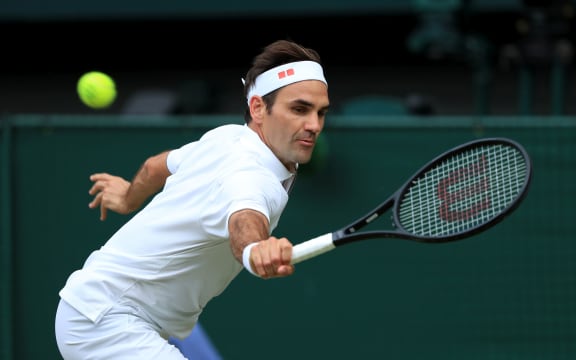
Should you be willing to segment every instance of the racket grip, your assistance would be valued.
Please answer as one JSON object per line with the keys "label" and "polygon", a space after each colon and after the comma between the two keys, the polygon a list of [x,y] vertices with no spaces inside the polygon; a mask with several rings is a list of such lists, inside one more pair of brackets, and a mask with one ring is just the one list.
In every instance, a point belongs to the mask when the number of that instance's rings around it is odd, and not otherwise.
{"label": "racket grip", "polygon": [[333,241],[332,233],[327,233],[294,246],[292,252],[292,258],[291,263],[295,264],[319,255],[331,250],[335,248]]}

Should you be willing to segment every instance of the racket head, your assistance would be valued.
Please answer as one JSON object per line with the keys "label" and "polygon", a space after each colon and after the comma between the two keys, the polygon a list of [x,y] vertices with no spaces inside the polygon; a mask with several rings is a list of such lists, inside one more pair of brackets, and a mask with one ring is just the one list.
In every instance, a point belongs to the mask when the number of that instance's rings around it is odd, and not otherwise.
{"label": "racket head", "polygon": [[397,231],[405,237],[422,242],[448,242],[471,236],[496,224],[517,208],[526,195],[532,176],[532,167],[531,160],[526,150],[518,142],[505,138],[483,138],[460,145],[438,156],[415,173],[411,179],[404,184],[396,194],[393,210],[393,221]]}

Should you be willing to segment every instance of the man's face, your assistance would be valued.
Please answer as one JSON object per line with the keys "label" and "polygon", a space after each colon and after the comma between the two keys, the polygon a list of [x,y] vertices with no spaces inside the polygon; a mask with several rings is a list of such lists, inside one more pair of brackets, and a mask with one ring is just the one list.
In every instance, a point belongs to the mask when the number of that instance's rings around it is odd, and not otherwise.
{"label": "man's face", "polygon": [[316,80],[307,80],[288,85],[278,90],[274,106],[263,114],[261,121],[261,135],[264,141],[289,170],[294,171],[296,163],[303,164],[309,162],[318,136],[323,128],[329,104],[329,98],[326,84]]}

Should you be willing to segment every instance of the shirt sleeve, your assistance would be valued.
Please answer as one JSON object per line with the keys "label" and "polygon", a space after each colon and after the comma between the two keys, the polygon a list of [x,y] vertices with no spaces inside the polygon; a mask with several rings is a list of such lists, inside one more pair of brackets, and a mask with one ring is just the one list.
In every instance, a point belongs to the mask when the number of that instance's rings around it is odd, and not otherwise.
{"label": "shirt sleeve", "polygon": [[226,223],[228,222],[230,216],[235,212],[246,209],[254,210],[263,214],[268,220],[270,224],[270,230],[273,230],[277,225],[280,216],[284,209],[288,199],[288,196],[277,178],[270,174],[259,172],[242,172],[237,173],[223,181],[222,186],[223,193],[228,200],[227,216]]}
{"label": "shirt sleeve", "polygon": [[171,174],[173,174],[177,172],[183,160],[186,156],[186,154],[190,153],[194,148],[197,142],[191,142],[179,148],[171,150],[167,157],[167,167]]}
{"label": "shirt sleeve", "polygon": [[178,169],[181,162],[182,157],[181,154],[181,149],[176,149],[171,151],[170,151],[167,157],[167,167],[171,174],[175,174]]}

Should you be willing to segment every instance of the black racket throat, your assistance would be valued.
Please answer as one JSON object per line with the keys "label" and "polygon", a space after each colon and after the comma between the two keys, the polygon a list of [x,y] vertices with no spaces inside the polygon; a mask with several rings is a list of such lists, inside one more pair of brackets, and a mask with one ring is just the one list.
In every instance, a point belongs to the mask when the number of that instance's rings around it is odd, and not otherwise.
{"label": "black racket throat", "polygon": [[336,232],[337,233],[341,234],[341,236],[351,236],[357,231],[363,228],[378,218],[389,210],[393,206],[396,201],[397,193],[380,204],[375,208],[364,216],[359,218],[354,222]]}

